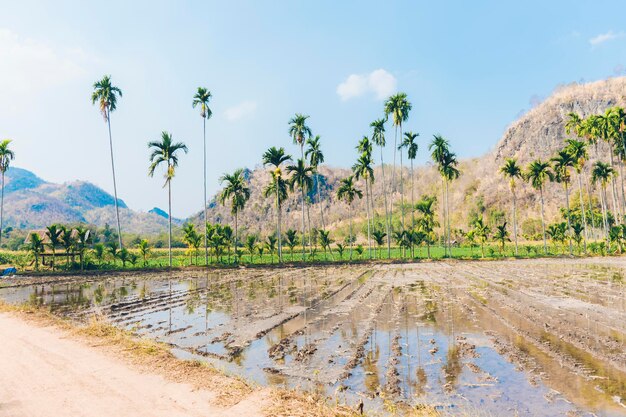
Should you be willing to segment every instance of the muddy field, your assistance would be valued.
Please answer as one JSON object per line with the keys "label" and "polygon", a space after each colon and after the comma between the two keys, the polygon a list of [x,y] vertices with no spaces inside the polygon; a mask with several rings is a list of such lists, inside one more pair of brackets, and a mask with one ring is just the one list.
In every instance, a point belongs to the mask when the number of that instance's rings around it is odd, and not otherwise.
{"label": "muddy field", "polygon": [[44,283],[22,278],[4,281],[0,297],[7,302],[46,305],[56,313],[85,321],[92,313],[104,315],[119,326],[169,344],[177,355],[186,358],[199,358],[261,384],[277,384],[321,391],[352,404],[364,403],[365,409],[383,413],[395,411],[399,404],[436,404],[441,411],[452,414],[611,416],[626,415],[626,261],[622,258],[571,260],[560,259],[478,262],[438,262],[418,264],[212,271],[202,271],[53,278]]}

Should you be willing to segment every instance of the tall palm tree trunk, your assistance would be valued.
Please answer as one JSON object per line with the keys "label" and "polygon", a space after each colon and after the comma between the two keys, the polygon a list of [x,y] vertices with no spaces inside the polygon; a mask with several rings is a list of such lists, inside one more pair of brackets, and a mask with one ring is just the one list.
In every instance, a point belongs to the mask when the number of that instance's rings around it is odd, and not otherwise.
{"label": "tall palm tree trunk", "polygon": [[278,254],[278,258],[279,262],[282,262],[282,250],[281,227],[281,212],[279,196],[278,183],[276,183],[276,198],[277,220],[277,232]]}
{"label": "tall palm tree trunk", "polygon": [[585,175],[584,181],[585,181],[586,186],[586,190],[588,199],[588,203],[589,215],[591,219],[592,228],[590,232],[590,239],[594,240],[596,237],[595,238],[596,233],[595,216],[593,211],[593,207],[591,187],[590,182]]}
{"label": "tall palm tree trunk", "polygon": [[514,235],[515,251],[515,255],[518,256],[518,237],[517,228],[516,201],[516,197],[515,186],[512,187],[513,205],[513,219]]}
{"label": "tall palm tree trunk", "polygon": [[310,209],[310,205],[307,198],[307,200],[306,209],[307,215],[307,219],[308,239],[309,253],[311,256],[313,252],[312,243],[312,230],[311,226]]}
{"label": "tall palm tree trunk", "polygon": [[450,225],[450,194],[448,191],[448,181],[446,181],[446,218],[448,225],[448,252],[450,256],[451,258],[452,256],[452,236]]}
{"label": "tall palm tree trunk", "polygon": [[320,213],[321,223],[322,229],[325,229],[325,225],[323,211],[323,206],[319,185],[319,174],[316,167],[315,175],[316,179],[316,191],[318,199],[319,209],[320,207]]}
{"label": "tall palm tree trunk", "polygon": [[[399,151],[400,157],[400,182],[401,204],[401,212],[402,226],[402,230],[404,231],[406,230],[405,225],[405,216],[404,199],[403,178],[403,154],[402,150]],[[400,132],[400,135],[402,135],[402,132]]]}
{"label": "tall palm tree trunk", "polygon": [[390,231],[390,223],[388,207],[386,188],[385,175],[383,156],[382,146],[380,146],[381,159],[382,181],[382,186],[384,201],[385,210],[386,230],[387,242],[388,254],[388,258],[392,257],[391,256],[390,247],[391,240]]}
{"label": "tall palm tree trunk", "polygon": [[[611,178],[611,188],[613,212],[615,215],[618,220],[620,216],[620,214],[619,207],[617,203],[617,194],[615,178],[613,175]],[[610,164],[613,169],[614,167],[613,148],[611,144],[609,142],[609,146]]]}
{"label": "tall palm tree trunk", "polygon": [[234,217],[235,223],[235,232],[234,247],[235,257],[237,257],[236,252],[237,254],[238,240],[238,211],[235,211]]}
{"label": "tall palm tree trunk", "polygon": [[411,159],[410,166],[411,164],[410,170],[411,168],[411,229],[412,231],[415,226],[415,218],[414,213],[415,215],[414,198],[414,174],[413,159]]}
{"label": "tall palm tree trunk", "polygon": [[540,189],[541,210],[541,214],[542,228],[543,235],[544,251],[546,255],[548,253],[547,246],[546,233],[545,226],[544,207],[543,186],[541,186]]}
{"label": "tall palm tree trunk", "polygon": [[120,249],[123,247],[122,242],[120,221],[119,212],[117,191],[116,182],[116,178],[114,160],[113,147],[111,129],[110,116],[110,112],[107,108],[107,121],[109,137],[110,145],[110,153],[112,173],[113,180],[114,194],[114,202],[116,213],[116,217],[118,236],[118,242]]}
{"label": "tall palm tree trunk", "polygon": [[[169,230],[168,237],[169,257],[169,266],[172,267],[172,225],[171,202],[171,180],[172,179],[168,180],[168,220]],[[168,171],[169,173],[169,169],[168,167]]]}
{"label": "tall palm tree trunk", "polygon": [[[621,184],[621,209],[622,217],[626,216],[626,196],[624,186],[624,176],[623,169],[624,161],[619,161],[618,163],[620,180]],[[623,219],[620,219],[620,223],[623,223]]]}
{"label": "tall palm tree trunk", "polygon": [[[353,215],[350,215],[350,232],[349,230],[350,238],[350,260],[352,260],[353,254]],[[350,204],[350,209],[352,209],[352,204]]]}
{"label": "tall palm tree trunk", "polygon": [[366,176],[365,181],[366,200],[365,200],[367,219],[367,223],[368,245],[368,250],[370,260],[372,258],[371,237],[370,215],[369,205],[368,198],[369,189],[368,184],[368,179]]}
{"label": "tall palm tree trunk", "polygon": [[600,191],[601,203],[603,219],[603,225],[605,237],[604,238],[608,244],[609,241],[608,222],[607,205],[606,184],[602,184],[601,190]]}
{"label": "tall palm tree trunk", "polygon": [[442,204],[443,222],[442,226],[443,232],[444,258],[448,255],[447,248],[447,242],[446,211],[446,206],[445,202],[446,200],[445,185],[445,181],[443,177],[442,178]]}
{"label": "tall palm tree trunk", "polygon": [[6,171],[2,170],[1,175],[1,186],[2,188],[0,192],[1,192],[0,203],[0,245],[2,241],[3,227],[3,208],[4,194],[5,176],[5,172]]}
{"label": "tall palm tree trunk", "polygon": [[572,240],[571,222],[570,215],[569,194],[569,190],[568,183],[569,182],[565,181],[565,191],[566,199],[567,215],[568,237],[569,243],[569,247],[570,257],[573,253]]}
{"label": "tall palm tree trunk", "polygon": [[302,202],[301,200],[302,210],[301,228],[302,238],[302,260],[305,261],[306,244],[305,229],[305,209],[304,192],[304,188],[302,185],[301,190],[301,196]]}
{"label": "tall palm tree trunk", "polygon": [[206,149],[206,117],[203,117],[203,169],[204,199],[204,237],[205,259],[205,264],[207,267],[209,262],[208,253],[208,237],[206,227],[208,221],[207,196],[207,183],[206,179],[207,175]]}
{"label": "tall palm tree trunk", "polygon": [[582,177],[582,173],[579,171],[578,175],[579,197],[581,212],[583,222],[584,234],[584,241],[583,239],[584,250],[585,254],[587,251],[587,245],[588,235],[586,215],[586,211],[584,205],[583,196]]}

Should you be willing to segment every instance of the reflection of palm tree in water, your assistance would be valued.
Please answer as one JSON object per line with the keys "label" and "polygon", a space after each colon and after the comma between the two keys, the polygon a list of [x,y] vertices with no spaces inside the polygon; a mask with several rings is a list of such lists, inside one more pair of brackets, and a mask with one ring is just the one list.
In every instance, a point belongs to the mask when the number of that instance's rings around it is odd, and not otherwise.
{"label": "reflection of palm tree in water", "polygon": [[369,393],[375,395],[380,388],[380,381],[378,371],[378,366],[377,366],[380,355],[380,350],[378,346],[376,346],[374,351],[374,344],[372,344],[372,349],[368,350],[363,362],[363,368],[365,372],[364,380],[364,384],[366,388]]}

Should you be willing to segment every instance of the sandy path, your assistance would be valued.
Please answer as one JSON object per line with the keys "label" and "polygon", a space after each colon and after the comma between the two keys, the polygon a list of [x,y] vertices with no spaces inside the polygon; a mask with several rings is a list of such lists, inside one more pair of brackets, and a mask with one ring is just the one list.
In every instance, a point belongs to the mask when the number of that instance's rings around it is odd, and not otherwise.
{"label": "sandy path", "polygon": [[257,390],[231,408],[223,408],[210,404],[215,394],[206,390],[195,390],[191,385],[169,381],[158,375],[141,372],[126,364],[120,359],[107,355],[84,342],[68,338],[64,331],[27,322],[7,313],[0,313],[0,416],[59,416],[119,417],[126,416],[195,416],[263,416],[261,409],[268,391]]}

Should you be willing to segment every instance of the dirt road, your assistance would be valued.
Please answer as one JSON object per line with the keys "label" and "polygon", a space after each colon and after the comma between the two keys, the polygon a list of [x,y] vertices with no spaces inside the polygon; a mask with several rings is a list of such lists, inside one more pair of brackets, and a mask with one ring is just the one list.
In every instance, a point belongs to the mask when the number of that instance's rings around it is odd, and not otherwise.
{"label": "dirt road", "polygon": [[169,381],[159,375],[142,372],[127,364],[123,360],[109,355],[83,341],[73,340],[62,330],[31,323],[7,313],[0,313],[0,417],[43,416],[87,416],[91,417],[130,416],[170,416],[262,416],[261,410],[267,395],[267,390],[257,390],[232,407],[224,408],[211,404],[216,394],[206,390],[196,390],[191,385]]}

